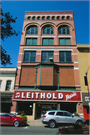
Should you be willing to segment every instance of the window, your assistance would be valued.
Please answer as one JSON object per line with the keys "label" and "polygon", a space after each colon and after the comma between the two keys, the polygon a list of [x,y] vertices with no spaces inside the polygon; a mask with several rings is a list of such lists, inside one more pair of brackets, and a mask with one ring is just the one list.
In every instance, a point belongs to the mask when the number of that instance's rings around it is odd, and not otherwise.
{"label": "window", "polygon": [[35,16],[31,18],[33,19],[31,20],[35,20]]}
{"label": "window", "polygon": [[37,38],[27,38],[26,41],[26,45],[37,45]]}
{"label": "window", "polygon": [[36,18],[38,19],[36,20],[40,20],[40,16]]}
{"label": "window", "polygon": [[52,20],[55,20],[55,16],[52,16]]}
{"label": "window", "polygon": [[0,88],[1,90],[1,85],[2,81],[0,79]]}
{"label": "window", "polygon": [[53,28],[48,26],[49,27],[45,27],[43,30],[43,34],[54,34],[54,29]]}
{"label": "window", "polygon": [[38,34],[38,28],[35,26],[31,26],[33,27],[29,27],[27,30],[27,34]]}
{"label": "window", "polygon": [[50,20],[50,16],[49,17],[48,15],[47,20]]}
{"label": "window", "polygon": [[67,20],[70,20],[70,16],[67,16]]}
{"label": "window", "polygon": [[70,38],[59,38],[59,45],[71,45],[71,41]]}
{"label": "window", "polygon": [[10,115],[5,113],[1,113],[0,116],[6,117],[10,117]]}
{"label": "window", "polygon": [[32,19],[30,18],[32,17],[28,17],[28,20]]}
{"label": "window", "polygon": [[43,39],[42,44],[45,45],[54,45],[54,39],[52,38],[43,38],[42,41]]}
{"label": "window", "polygon": [[65,16],[62,16],[62,20],[65,20]]}
{"label": "window", "polygon": [[71,113],[67,112],[63,112],[63,115],[66,116],[71,116]]}
{"label": "window", "polygon": [[59,34],[70,34],[70,31],[68,27],[67,26],[63,26],[59,28]]}
{"label": "window", "polygon": [[71,52],[67,51],[68,52],[62,52],[64,51],[60,52],[59,51],[59,55],[60,59],[59,57],[60,61],[61,62],[72,62],[71,56]]}
{"label": "window", "polygon": [[62,116],[63,116],[63,112],[57,112],[57,114],[55,115]]}
{"label": "window", "polygon": [[48,115],[54,115],[56,113],[54,112],[49,112]]}
{"label": "window", "polygon": [[42,20],[45,20],[45,16],[44,17],[43,15]]}
{"label": "window", "polygon": [[60,20],[60,18],[61,17],[57,16],[57,20]]}
{"label": "window", "polygon": [[54,61],[53,51],[48,52],[44,51],[42,53],[42,60],[40,61],[45,62],[50,62],[50,59],[51,57]]}
{"label": "window", "polygon": [[7,81],[6,87],[6,91],[9,91],[11,87],[11,81]]}
{"label": "window", "polygon": [[31,51],[25,51],[24,56],[24,62],[35,62],[36,60],[36,52],[35,51],[29,52]]}

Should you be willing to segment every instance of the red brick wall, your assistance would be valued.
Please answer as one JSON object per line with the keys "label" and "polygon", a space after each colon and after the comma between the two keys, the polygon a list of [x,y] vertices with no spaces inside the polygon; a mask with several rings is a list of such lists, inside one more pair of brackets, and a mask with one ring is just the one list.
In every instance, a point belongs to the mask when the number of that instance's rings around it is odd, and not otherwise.
{"label": "red brick wall", "polygon": [[34,86],[35,84],[35,78],[36,72],[36,68],[22,68],[21,74],[20,85],[25,86]]}
{"label": "red brick wall", "polygon": [[60,68],[59,71],[59,85],[62,86],[75,86],[74,73],[74,69],[70,68]]}
{"label": "red brick wall", "polygon": [[47,67],[42,67],[41,80],[41,85],[48,85],[46,86],[50,85],[53,85],[53,68],[48,67],[46,68]]}

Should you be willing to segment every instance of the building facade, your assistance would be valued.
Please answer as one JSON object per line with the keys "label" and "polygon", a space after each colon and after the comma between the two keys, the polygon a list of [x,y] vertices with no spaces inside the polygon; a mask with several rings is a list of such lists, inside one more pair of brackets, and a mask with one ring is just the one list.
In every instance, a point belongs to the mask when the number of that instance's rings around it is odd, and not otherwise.
{"label": "building facade", "polygon": [[82,94],[83,102],[83,110],[85,122],[87,120],[90,120],[90,45],[84,45],[86,44],[82,45],[84,44],[78,44],[77,47],[78,58],[79,66],[80,72],[79,70],[80,77],[80,81]]}
{"label": "building facade", "polygon": [[16,69],[17,68],[0,68],[0,95],[1,101],[0,99],[1,103],[1,107],[0,108],[1,112],[6,112],[10,113],[12,104],[12,100],[14,87],[15,83]]}
{"label": "building facade", "polygon": [[83,115],[82,98],[80,82],[79,77],[79,72],[77,52],[75,31],[74,16],[72,11],[46,11],[44,12],[25,12],[25,17],[23,27],[21,40],[18,60],[17,69],[17,73],[14,92],[11,112],[15,112],[24,111],[25,113],[28,117],[28,119],[36,119],[40,117],[48,110],[57,109],[70,111],[71,113],[76,112],[80,114],[81,116]]}

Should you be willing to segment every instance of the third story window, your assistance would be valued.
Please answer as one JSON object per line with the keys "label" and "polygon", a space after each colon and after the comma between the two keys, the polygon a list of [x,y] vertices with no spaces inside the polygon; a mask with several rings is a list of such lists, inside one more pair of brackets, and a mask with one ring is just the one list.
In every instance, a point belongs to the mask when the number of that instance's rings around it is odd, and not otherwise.
{"label": "third story window", "polygon": [[26,41],[26,45],[37,45],[37,38],[27,38]]}
{"label": "third story window", "polygon": [[71,45],[71,39],[69,38],[59,38],[59,45]]}
{"label": "third story window", "polygon": [[43,39],[42,44],[45,45],[54,45],[54,39],[52,38],[43,38],[42,41]]}
{"label": "third story window", "polygon": [[67,62],[72,62],[71,53],[70,51],[65,51],[67,52],[62,51],[58,53],[60,54],[59,55],[60,59],[59,57],[60,62],[64,62],[62,63]]}
{"label": "third story window", "polygon": [[29,52],[31,51],[25,51],[24,56],[24,62],[35,62],[36,60],[36,52],[35,51]]}
{"label": "third story window", "polygon": [[11,81],[7,81],[6,87],[6,91],[9,91],[11,87]]}

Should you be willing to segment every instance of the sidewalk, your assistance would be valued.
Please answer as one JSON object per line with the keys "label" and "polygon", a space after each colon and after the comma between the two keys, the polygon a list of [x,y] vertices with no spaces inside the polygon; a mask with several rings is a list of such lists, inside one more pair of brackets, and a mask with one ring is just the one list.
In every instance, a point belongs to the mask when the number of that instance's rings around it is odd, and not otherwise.
{"label": "sidewalk", "polygon": [[42,119],[39,119],[35,120],[30,120],[28,124],[31,126],[44,126],[43,122],[42,124]]}

